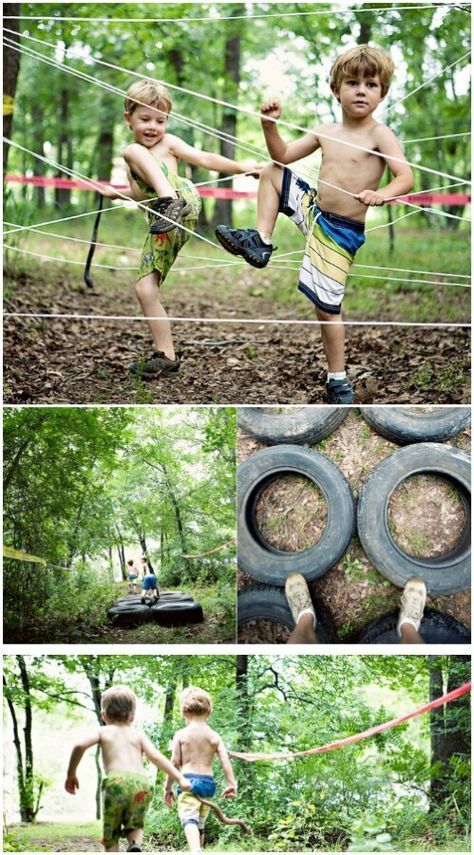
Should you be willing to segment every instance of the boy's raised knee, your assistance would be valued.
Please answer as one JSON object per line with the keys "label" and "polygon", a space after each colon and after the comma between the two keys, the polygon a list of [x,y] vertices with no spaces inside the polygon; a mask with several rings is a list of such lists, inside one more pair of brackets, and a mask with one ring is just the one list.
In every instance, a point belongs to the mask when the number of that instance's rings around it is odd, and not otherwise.
{"label": "boy's raised knee", "polygon": [[137,156],[143,156],[144,147],[138,143],[130,143],[124,150],[122,154],[124,158],[128,165],[134,161]]}

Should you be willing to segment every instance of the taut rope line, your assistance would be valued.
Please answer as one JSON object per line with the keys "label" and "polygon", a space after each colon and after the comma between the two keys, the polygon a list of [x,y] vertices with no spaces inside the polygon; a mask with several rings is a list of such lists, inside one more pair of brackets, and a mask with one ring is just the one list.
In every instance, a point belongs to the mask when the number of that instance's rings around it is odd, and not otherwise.
{"label": "taut rope line", "polygon": [[363,9],[332,9],[307,12],[305,11],[277,13],[266,13],[251,15],[217,16],[182,18],[116,18],[52,16],[36,16],[14,15],[3,16],[5,20],[10,19],[32,21],[72,21],[80,23],[89,22],[114,23],[177,23],[181,24],[192,23],[220,23],[221,21],[291,17],[297,17],[342,14],[346,16],[348,12],[354,14],[371,14],[375,12],[384,11],[392,12],[397,11],[406,11],[443,8],[465,11],[464,4],[438,3],[426,3],[422,5],[395,6],[393,7],[385,6],[377,8]]}
{"label": "taut rope line", "polygon": [[323,746],[297,752],[275,753],[271,754],[229,751],[230,756],[249,762],[261,761],[286,760],[304,756],[314,755],[334,750],[350,745],[399,725],[412,718],[430,711],[457,699],[471,691],[471,682],[467,682],[460,687],[413,711],[384,723],[368,729],[360,733]]}
{"label": "taut rope line", "polygon": [[[261,115],[259,112],[240,107],[229,102],[196,92],[192,90],[155,78],[159,82],[171,89],[211,102],[260,119]],[[401,158],[385,154],[380,155],[383,159],[401,163],[406,163],[416,169],[458,181],[460,176],[455,176],[414,163]],[[141,79],[145,79],[143,75],[120,66],[101,60],[88,55],[87,60],[97,64]],[[351,148],[366,152],[370,154],[374,154],[372,149],[342,140],[338,140],[326,134],[318,133],[317,137],[323,139],[329,139]],[[438,77],[445,71],[462,61],[471,54],[469,50],[468,52],[440,71],[434,76],[400,100],[404,100],[412,94]],[[308,129],[285,121],[268,118],[268,121],[308,134]],[[45,45],[55,50],[57,46],[51,43],[24,34],[23,37],[40,44]],[[75,54],[73,50],[67,48],[66,53],[70,58],[86,61],[81,55]],[[5,31],[15,35],[14,31],[5,28]],[[472,184],[470,180],[466,180],[465,184]],[[390,109],[400,102],[391,105]],[[63,64],[60,68],[68,68]]]}
{"label": "taut rope line", "polygon": [[[146,322],[150,320],[162,320],[161,316],[98,315],[48,312],[4,312],[3,317],[33,318],[44,319],[62,319],[85,320]],[[212,318],[168,317],[169,322],[198,323],[220,323],[261,325],[265,324],[284,325],[303,325],[318,326],[335,323],[332,321],[328,321],[305,319],[267,319],[245,318]],[[343,320],[344,326],[383,326],[406,327],[439,328],[471,328],[471,323],[450,322],[446,323],[438,322],[422,322],[376,321],[349,321]]]}

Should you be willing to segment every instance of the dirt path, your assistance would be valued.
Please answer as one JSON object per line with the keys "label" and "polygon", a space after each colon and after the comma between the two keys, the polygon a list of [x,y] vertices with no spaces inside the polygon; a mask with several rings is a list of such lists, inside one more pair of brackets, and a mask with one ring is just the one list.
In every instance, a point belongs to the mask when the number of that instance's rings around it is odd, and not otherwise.
{"label": "dirt path", "polygon": [[[218,403],[223,404],[324,403],[324,360],[318,327],[302,325],[175,323],[176,344],[183,361],[178,374],[141,383],[127,375],[127,366],[133,359],[150,351],[147,328],[143,321],[6,318],[4,330],[4,399],[6,403],[80,404],[85,403]],[[364,403],[461,403],[469,400],[469,378],[470,344],[467,330],[384,327],[346,327],[348,369],[356,386],[357,402]],[[54,271],[46,281],[43,267],[36,280],[24,275],[14,279],[5,311],[119,315],[137,314],[128,283],[112,279],[112,285],[89,292]],[[274,317],[302,319],[300,303],[289,311],[258,296],[251,303],[243,312],[239,293],[216,299],[210,291],[203,295],[184,290],[184,283],[165,295],[165,301],[174,317]]]}
{"label": "dirt path", "polygon": [[[354,642],[361,628],[378,616],[398,607],[401,592],[372,566],[357,537],[353,537],[345,556],[337,565],[310,585],[314,597],[326,606],[335,624],[339,642]],[[309,482],[301,484],[302,479],[287,479],[274,481],[263,494],[256,509],[259,526],[268,541],[276,548],[291,551],[303,548],[319,539],[323,526],[321,518],[325,510],[324,502]],[[406,482],[404,494],[393,507],[398,543],[410,552],[410,540],[423,531],[426,541],[422,545],[421,554],[428,554],[434,543],[438,554],[446,551],[459,534],[460,512],[457,499],[448,485],[439,478],[425,483],[419,478],[417,483]],[[356,409],[322,444],[313,446],[314,450],[332,459],[349,481],[356,498],[373,467],[399,447],[374,433]],[[447,595],[428,598],[427,605],[452,616],[469,628],[471,621],[471,593],[468,589]],[[286,643],[289,633],[285,627],[269,621],[247,623],[239,632],[239,641],[250,643]],[[266,446],[239,429],[238,452],[239,463]],[[470,453],[470,428],[448,441]],[[240,590],[258,583],[239,570],[238,585]]]}

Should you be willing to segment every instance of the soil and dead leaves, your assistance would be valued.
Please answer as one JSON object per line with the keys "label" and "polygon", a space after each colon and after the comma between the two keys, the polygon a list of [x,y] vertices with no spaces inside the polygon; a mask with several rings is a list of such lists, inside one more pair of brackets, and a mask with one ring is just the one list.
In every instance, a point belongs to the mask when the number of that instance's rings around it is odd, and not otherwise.
{"label": "soil and dead leaves", "polygon": [[[324,576],[310,584],[313,597],[324,604],[332,616],[340,642],[353,642],[362,628],[372,620],[399,605],[400,590],[387,580],[371,565],[358,540],[354,537],[343,559]],[[464,512],[457,494],[442,479],[432,476],[419,476],[406,480],[396,495],[390,511],[394,526],[393,535],[401,546],[414,554],[442,554],[450,548],[463,526]],[[287,477],[272,483],[259,498],[258,519],[262,533],[273,546],[290,551],[304,548],[318,540],[322,531],[324,517],[317,511],[323,507],[318,493],[308,481],[305,489],[302,478]],[[349,481],[356,498],[374,466],[399,447],[380,436],[363,420],[358,410],[353,410],[334,433],[313,449],[334,461]],[[253,621],[240,628],[239,641],[246,643],[286,643],[290,630],[272,621]],[[470,589],[443,596],[428,598],[427,605],[453,616],[466,626],[470,626]],[[239,464],[265,446],[239,429],[238,458]],[[466,430],[448,442],[470,452],[470,430]],[[257,583],[239,570],[238,579],[239,590]],[[295,509],[303,502],[304,513],[299,516]],[[291,516],[291,528],[287,524]]]}
{"label": "soil and dead leaves", "polygon": [[[127,366],[140,355],[145,355],[152,350],[147,324],[140,319],[129,281],[123,274],[110,275],[107,286],[100,284],[92,292],[79,285],[70,272],[41,266],[36,277],[25,273],[8,278],[6,312],[25,312],[136,316],[137,320],[83,320],[6,317],[4,328],[4,399],[6,403],[84,404],[103,403],[210,403],[233,404],[324,403],[324,359],[318,326],[239,323],[180,322],[173,324],[177,350],[181,352],[182,364],[179,373],[141,382],[128,375]],[[466,329],[446,328],[365,327],[347,326],[346,331],[348,371],[356,386],[357,403],[461,403],[469,400],[469,337]],[[179,284],[164,289],[164,301],[171,317],[279,318],[301,320],[305,315],[298,300],[290,311],[267,300],[263,289],[242,309],[242,294],[233,292],[222,297],[186,289]]]}

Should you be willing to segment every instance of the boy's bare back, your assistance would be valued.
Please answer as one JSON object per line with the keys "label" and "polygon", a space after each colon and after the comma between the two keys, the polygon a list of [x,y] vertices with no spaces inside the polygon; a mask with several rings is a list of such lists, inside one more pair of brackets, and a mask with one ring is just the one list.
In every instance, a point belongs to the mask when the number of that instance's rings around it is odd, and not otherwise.
{"label": "boy's bare back", "polygon": [[212,775],[214,757],[219,754],[223,744],[220,736],[203,721],[195,721],[175,733],[173,755],[177,757],[179,752],[180,767],[183,774],[190,773],[205,775]]}
{"label": "boy's bare back", "polygon": [[99,735],[99,742],[105,772],[118,771],[137,773],[142,773],[144,769],[142,759],[144,749],[142,734],[128,726],[110,724],[100,728]]}

